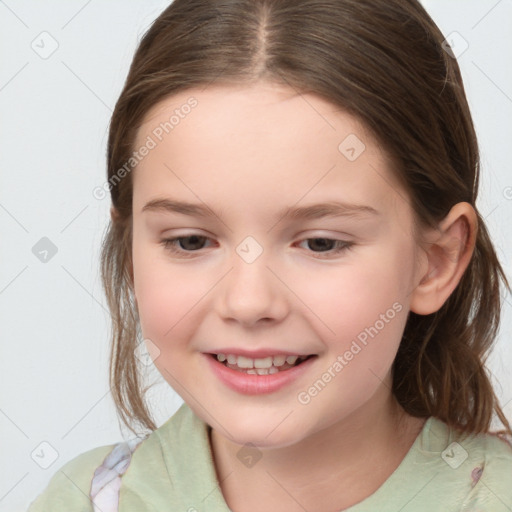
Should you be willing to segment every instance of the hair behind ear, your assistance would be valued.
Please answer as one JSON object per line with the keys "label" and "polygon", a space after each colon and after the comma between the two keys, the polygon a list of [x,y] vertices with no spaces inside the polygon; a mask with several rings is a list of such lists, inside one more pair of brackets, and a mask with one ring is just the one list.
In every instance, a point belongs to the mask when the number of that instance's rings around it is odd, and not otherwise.
{"label": "hair behind ear", "polygon": [[[423,316],[411,311],[393,367],[393,391],[399,402],[409,414],[419,417],[435,416],[457,429],[468,432],[487,432],[495,409],[498,417],[505,427],[500,433],[512,435],[510,424],[501,409],[491,382],[491,376],[485,365],[499,327],[501,304],[500,279],[510,291],[509,284],[498,260],[487,230],[479,214],[476,213],[479,225],[473,255],[459,284],[439,311]],[[472,311],[469,318],[460,314],[461,311]]]}

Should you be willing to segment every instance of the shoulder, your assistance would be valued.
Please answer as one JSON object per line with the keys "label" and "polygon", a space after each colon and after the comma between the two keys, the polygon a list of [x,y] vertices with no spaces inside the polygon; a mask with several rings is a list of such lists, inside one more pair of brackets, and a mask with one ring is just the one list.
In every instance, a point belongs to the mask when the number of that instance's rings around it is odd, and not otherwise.
{"label": "shoulder", "polygon": [[465,464],[466,471],[470,471],[471,485],[471,491],[465,501],[463,510],[476,510],[475,507],[481,507],[498,512],[512,511],[512,443],[508,440],[491,433],[476,435],[466,442],[462,443],[467,453],[468,464]]}
{"label": "shoulder", "polygon": [[173,473],[178,467],[180,472],[183,462],[196,455],[200,460],[209,454],[209,444],[206,424],[200,419],[195,414],[184,402],[173,415],[157,429],[150,433],[133,455],[133,461],[125,477],[132,478],[127,475],[133,475],[139,467],[142,473],[147,473],[148,463],[154,471],[163,470]]}
{"label": "shoulder", "polygon": [[209,442],[209,428],[185,402],[164,424],[150,434],[134,453],[130,466],[123,475],[119,498],[120,509],[129,504],[129,510],[146,511],[175,510],[228,510],[218,483]]}
{"label": "shoulder", "polygon": [[509,469],[509,476],[512,484],[512,439],[492,433],[483,433],[472,435],[467,438],[462,437],[461,444],[466,448],[468,460],[480,462],[483,470],[490,472],[494,471],[494,468],[505,469]]}
{"label": "shoulder", "polygon": [[443,512],[512,512],[512,445],[510,440],[493,433],[464,433],[449,426],[443,421],[432,416],[426,422],[414,446],[412,462],[407,468],[412,470],[410,479],[414,473],[419,485],[423,482],[431,483],[428,487],[428,503],[422,503],[420,510],[443,510]]}
{"label": "shoulder", "polygon": [[[493,478],[493,481],[500,481],[505,483],[510,497],[512,498],[512,441],[501,438],[495,434],[486,434],[482,436],[483,442],[482,456],[484,459],[484,472],[487,471],[489,476]],[[508,504],[512,506],[512,501]]]}
{"label": "shoulder", "polygon": [[73,511],[93,511],[93,507],[89,496],[91,484],[95,469],[99,467],[116,445],[112,444],[95,448],[78,455],[58,469],[43,492],[31,503],[28,512],[52,512],[69,511],[71,506]]}

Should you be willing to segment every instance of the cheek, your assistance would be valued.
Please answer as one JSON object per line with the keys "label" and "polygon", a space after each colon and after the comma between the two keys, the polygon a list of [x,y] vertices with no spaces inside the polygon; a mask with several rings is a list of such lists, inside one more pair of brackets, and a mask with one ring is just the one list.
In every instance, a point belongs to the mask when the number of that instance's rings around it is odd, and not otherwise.
{"label": "cheek", "polygon": [[176,337],[180,327],[194,303],[197,303],[204,292],[200,293],[205,285],[197,274],[193,274],[178,265],[171,265],[161,248],[157,248],[141,244],[133,250],[134,288],[142,332],[146,338],[150,338],[160,345],[164,340]]}
{"label": "cheek", "polygon": [[[361,258],[355,263],[333,271],[317,274],[314,280],[304,279],[304,293],[307,298],[305,303],[321,321],[321,331],[334,361],[337,356],[346,354],[353,372],[357,368],[367,368],[380,377],[385,375],[394,358],[400,342],[406,322],[409,308],[409,276],[413,258],[406,258],[407,248],[398,244],[381,247],[378,253],[372,250],[372,256]],[[306,281],[308,292],[306,296]]]}
{"label": "cheek", "polygon": [[179,334],[185,325],[187,316],[191,314],[192,307],[201,299],[197,293],[193,293],[194,285],[188,280],[186,284],[187,288],[182,288],[178,280],[167,280],[160,275],[156,280],[151,275],[146,279],[142,278],[136,291],[139,315],[142,330],[146,337],[152,337],[161,341],[179,338]]}
{"label": "cheek", "polygon": [[[405,268],[394,263],[392,258],[386,258],[382,251],[379,260],[362,262],[329,272],[317,273],[313,279],[302,277],[304,302],[326,325],[332,331],[331,336],[339,336],[356,335],[357,331],[374,324],[379,319],[380,315],[391,309],[389,316],[393,316],[397,309],[406,309],[407,287],[403,277],[406,272]],[[393,310],[394,303],[399,303],[400,307],[396,306]]]}

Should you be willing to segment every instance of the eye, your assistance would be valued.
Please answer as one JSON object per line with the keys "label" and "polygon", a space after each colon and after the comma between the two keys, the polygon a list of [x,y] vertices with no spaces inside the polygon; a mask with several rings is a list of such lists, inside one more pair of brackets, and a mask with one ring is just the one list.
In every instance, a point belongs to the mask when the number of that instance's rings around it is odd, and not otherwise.
{"label": "eye", "polygon": [[[203,247],[205,241],[210,240],[208,237],[195,234],[166,239],[160,241],[166,250],[174,254],[178,254],[184,257],[193,257],[193,253],[199,252]],[[314,250],[310,252],[320,255],[315,257],[320,258],[324,258],[333,256],[350,249],[355,243],[335,239],[323,238],[310,238],[304,239],[301,243],[307,242],[311,247],[320,249],[320,251]],[[325,252],[326,256],[319,256]],[[330,247],[334,244],[334,248]]]}
{"label": "eye", "polygon": [[[318,247],[321,249],[328,249],[318,252],[314,250],[315,253],[320,254],[326,253],[326,256],[316,256],[314,257],[324,258],[333,256],[350,249],[354,244],[353,242],[349,242],[335,239],[323,238],[307,238],[300,243],[306,242],[309,246],[314,247]],[[335,248],[329,248],[334,244]]]}
{"label": "eye", "polygon": [[[197,246],[202,244],[203,241],[209,239],[203,235],[192,235],[177,237],[169,239],[165,239],[161,240],[161,244],[163,245],[165,249],[173,253],[179,254],[185,257],[191,257],[192,255],[186,253],[194,252],[198,252]],[[177,243],[184,247],[180,248],[177,247]],[[197,248],[195,249],[190,249],[190,246]],[[184,244],[180,243],[185,240]]]}

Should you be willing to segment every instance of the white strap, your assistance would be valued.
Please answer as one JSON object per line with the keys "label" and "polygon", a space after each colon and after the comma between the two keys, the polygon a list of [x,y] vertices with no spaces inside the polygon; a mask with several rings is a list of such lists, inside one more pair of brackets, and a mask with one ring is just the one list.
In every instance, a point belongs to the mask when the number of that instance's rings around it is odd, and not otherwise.
{"label": "white strap", "polygon": [[91,485],[90,496],[94,508],[94,512],[118,512],[119,492],[121,485],[121,477],[125,472],[130,464],[132,455],[139,443],[144,440],[147,436],[143,438],[135,438],[129,441],[117,443],[112,450],[106,457],[101,465],[95,470]]}

